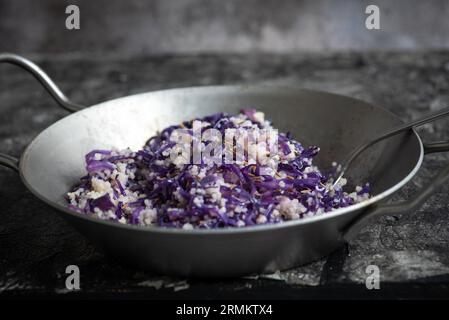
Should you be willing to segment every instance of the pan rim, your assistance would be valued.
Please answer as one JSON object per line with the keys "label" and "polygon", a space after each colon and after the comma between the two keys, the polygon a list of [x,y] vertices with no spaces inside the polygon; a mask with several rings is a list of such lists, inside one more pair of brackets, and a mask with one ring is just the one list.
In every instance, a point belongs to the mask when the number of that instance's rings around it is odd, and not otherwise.
{"label": "pan rim", "polygon": [[272,224],[257,225],[240,228],[206,229],[199,229],[187,230],[175,228],[170,228],[143,226],[138,226],[118,223],[113,221],[104,220],[91,216],[81,214],[71,210],[67,207],[48,199],[31,186],[23,173],[24,160],[34,144],[42,134],[65,119],[84,112],[93,108],[101,108],[109,103],[127,99],[135,97],[172,91],[189,91],[215,89],[241,91],[253,89],[268,88],[275,90],[285,90],[284,92],[300,91],[317,94],[323,94],[352,100],[381,110],[389,114],[400,121],[402,121],[397,115],[387,109],[356,98],[330,92],[301,88],[290,86],[266,85],[263,84],[259,85],[229,85],[197,86],[165,89],[140,93],[121,97],[104,101],[86,108],[60,119],[39,133],[28,145],[25,149],[20,158],[19,165],[19,175],[26,188],[38,198],[60,212],[60,211],[78,219],[84,219],[89,222],[99,223],[105,226],[117,227],[132,231],[149,232],[149,233],[199,236],[224,235],[228,234],[231,235],[243,233],[254,233],[287,228],[292,228],[308,224],[330,219],[359,210],[368,208],[373,204],[381,201],[394,193],[400,189],[413,178],[420,168],[422,164],[424,156],[424,149],[422,141],[415,129],[411,129],[419,144],[420,152],[419,158],[414,167],[407,175],[396,184],[373,197],[369,199],[353,205],[344,208],[340,208],[324,214],[301,219]]}

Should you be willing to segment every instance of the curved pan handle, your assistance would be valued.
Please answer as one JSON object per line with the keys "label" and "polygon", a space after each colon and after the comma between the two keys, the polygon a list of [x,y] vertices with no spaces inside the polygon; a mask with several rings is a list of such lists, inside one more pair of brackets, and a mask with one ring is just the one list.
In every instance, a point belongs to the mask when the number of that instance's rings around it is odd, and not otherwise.
{"label": "curved pan handle", "polygon": [[[449,180],[449,165],[443,169],[433,178],[431,182],[409,200],[393,204],[378,205],[358,217],[342,230],[342,238],[348,242],[355,237],[356,234],[373,218],[393,213],[398,214],[405,214],[413,211],[423,204],[426,200],[434,194],[437,189],[438,189]],[[449,151],[449,141],[442,141],[440,142],[430,143],[424,145],[424,153],[426,154]]]}
{"label": "curved pan handle", "polygon": [[0,153],[0,165],[3,166],[7,167],[16,171],[17,172],[19,172],[19,159],[16,158],[12,156],[10,156],[6,154]]}
{"label": "curved pan handle", "polygon": [[58,103],[62,108],[71,112],[75,112],[79,110],[85,108],[80,105],[70,101],[62,92],[58,87],[42,69],[38,66],[29,60],[21,56],[15,54],[7,53],[0,53],[0,62],[10,63],[18,66],[31,73],[45,88]]}
{"label": "curved pan handle", "polygon": [[[71,112],[75,112],[79,110],[85,108],[80,105],[70,101],[62,92],[58,87],[42,69],[38,66],[29,60],[21,56],[15,54],[7,53],[0,53],[0,62],[10,63],[18,66],[29,72],[39,81],[62,108]],[[17,158],[4,154],[0,153],[0,165],[2,165],[17,171],[19,171],[19,161]]]}

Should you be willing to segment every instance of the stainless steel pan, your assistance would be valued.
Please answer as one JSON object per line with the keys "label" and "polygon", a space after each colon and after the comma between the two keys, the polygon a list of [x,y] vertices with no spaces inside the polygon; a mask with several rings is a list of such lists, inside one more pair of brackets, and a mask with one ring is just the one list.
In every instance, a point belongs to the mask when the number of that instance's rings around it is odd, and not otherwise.
{"label": "stainless steel pan", "polygon": [[264,86],[218,86],[175,89],[140,94],[104,102],[79,111],[81,107],[69,101],[40,69],[29,61],[15,55],[2,54],[0,61],[13,63],[27,69],[40,80],[63,108],[76,112],[60,120],[42,132],[30,143],[19,160],[0,153],[0,164],[17,170],[25,186],[39,198],[55,208],[76,229],[111,254],[128,263],[165,274],[208,277],[239,276],[253,273],[274,272],[307,263],[328,254],[353,237],[368,219],[382,214],[411,212],[424,201],[449,178],[449,167],[442,170],[431,182],[410,200],[394,204],[384,204],[385,200],[410,180],[418,171],[426,153],[449,150],[449,142],[423,144],[416,131],[406,132],[371,148],[349,174],[352,181],[369,181],[373,187],[373,197],[368,201],[323,215],[297,221],[238,229],[210,230],[182,230],[136,227],[101,220],[70,211],[66,206],[64,195],[85,172],[84,155],[92,149],[116,147],[139,149],[148,138],[162,128],[189,119],[221,111],[235,113],[245,107],[255,107],[263,111],[281,131],[290,131],[301,143],[319,145],[322,151],[317,161],[322,166],[341,159],[358,144],[402,122],[398,117],[386,110],[356,99],[324,92]]}

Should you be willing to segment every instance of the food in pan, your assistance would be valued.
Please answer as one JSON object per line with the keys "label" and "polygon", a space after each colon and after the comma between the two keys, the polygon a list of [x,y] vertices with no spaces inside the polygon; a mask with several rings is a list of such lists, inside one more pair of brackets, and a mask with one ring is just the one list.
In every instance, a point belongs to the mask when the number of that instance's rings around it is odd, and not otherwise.
{"label": "food in pan", "polygon": [[[369,183],[350,192],[344,190],[345,178],[333,187],[330,178],[311,162],[320,150],[315,146],[304,147],[288,133],[278,133],[268,121],[264,119],[264,114],[253,109],[245,109],[238,115],[216,114],[169,127],[149,139],[141,150],[93,150],[85,156],[87,173],[67,196],[69,207],[80,213],[125,224],[190,229],[211,229],[280,223],[325,214],[333,210],[356,204],[369,198]],[[188,153],[180,149],[187,146],[191,148]],[[229,131],[233,134],[229,140]]]}

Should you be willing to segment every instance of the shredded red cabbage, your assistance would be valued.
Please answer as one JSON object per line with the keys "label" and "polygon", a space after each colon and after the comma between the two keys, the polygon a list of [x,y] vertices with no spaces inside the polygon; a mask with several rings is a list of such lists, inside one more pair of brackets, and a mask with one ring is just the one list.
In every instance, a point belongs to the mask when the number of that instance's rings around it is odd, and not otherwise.
{"label": "shredded red cabbage", "polygon": [[[339,186],[333,187],[327,176],[311,163],[319,151],[317,146],[304,147],[287,133],[278,133],[278,163],[275,173],[267,174],[261,170],[264,166],[259,163],[243,165],[233,164],[177,164],[170,159],[169,152],[176,144],[169,139],[174,129],[184,129],[191,133],[193,120],[167,128],[155,136],[150,138],[142,149],[135,152],[128,150],[93,150],[85,156],[87,173],[67,196],[69,208],[77,212],[127,224],[156,226],[187,229],[200,228],[212,229],[216,228],[237,227],[276,223],[324,214],[338,208],[346,207],[369,198],[369,185],[358,187],[351,193],[343,192],[344,178]],[[264,120],[264,114],[253,109],[245,109],[240,115],[216,114],[199,119],[202,124],[202,131],[213,127],[224,134],[226,129],[251,128],[271,128],[271,124]]]}

